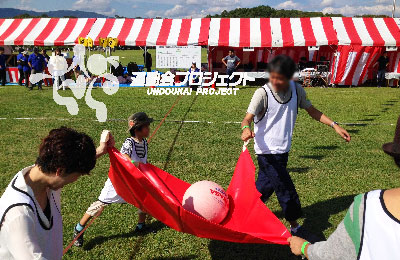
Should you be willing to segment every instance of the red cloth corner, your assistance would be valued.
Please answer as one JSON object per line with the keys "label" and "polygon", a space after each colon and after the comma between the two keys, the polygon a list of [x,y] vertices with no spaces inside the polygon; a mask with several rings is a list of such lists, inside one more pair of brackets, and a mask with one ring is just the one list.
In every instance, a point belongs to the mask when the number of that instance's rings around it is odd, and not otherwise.
{"label": "red cloth corner", "polygon": [[137,168],[116,149],[112,148],[109,153],[111,163],[109,172],[109,176],[118,194],[127,202],[139,208],[170,227],[178,231],[192,234],[196,236],[210,239],[241,243],[255,243],[266,244],[270,243],[287,245],[287,238],[291,236],[288,230],[260,199],[260,195],[255,186],[255,167],[247,149],[241,153],[235,169],[233,177],[227,191],[230,201],[230,210],[225,220],[220,224],[216,224],[185,210],[182,206],[182,198],[189,184],[150,164],[142,164]]}

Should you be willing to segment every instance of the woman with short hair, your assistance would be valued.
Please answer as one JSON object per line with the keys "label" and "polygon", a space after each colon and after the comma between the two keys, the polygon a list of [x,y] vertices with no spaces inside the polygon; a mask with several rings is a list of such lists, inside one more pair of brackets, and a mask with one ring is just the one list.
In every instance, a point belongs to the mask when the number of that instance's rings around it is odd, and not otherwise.
{"label": "woman with short hair", "polygon": [[0,259],[4,260],[11,259],[61,259],[63,248],[63,232],[60,197],[61,188],[77,180],[80,176],[89,174],[96,164],[96,159],[107,152],[107,148],[115,146],[114,140],[111,135],[109,141],[100,143],[100,146],[96,149],[92,139],[87,135],[66,127],[50,130],[49,135],[43,139],[39,149],[39,154],[34,165],[25,168],[16,174],[8,186],[0,199]]}

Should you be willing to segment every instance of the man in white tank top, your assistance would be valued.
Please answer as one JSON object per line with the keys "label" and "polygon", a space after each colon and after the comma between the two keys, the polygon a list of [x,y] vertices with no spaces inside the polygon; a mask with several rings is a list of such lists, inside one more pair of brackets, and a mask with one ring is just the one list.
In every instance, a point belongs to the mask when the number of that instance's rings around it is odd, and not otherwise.
{"label": "man in white tank top", "polygon": [[[287,221],[290,222],[292,234],[300,235],[305,232],[300,227],[297,221],[302,215],[301,205],[295,187],[287,170],[288,154],[291,147],[292,136],[299,108],[305,109],[312,118],[333,128],[342,138],[348,142],[350,141],[350,135],[341,127],[318,110],[312,106],[311,102],[306,98],[306,94],[303,88],[291,80],[296,69],[296,65],[292,59],[286,56],[281,55],[274,58],[269,64],[270,82],[255,92],[248,109],[246,115],[241,124],[242,130],[242,140],[246,141],[251,138],[254,138],[255,142],[254,148],[257,155],[259,167],[258,177],[256,184],[258,191],[262,194],[261,199],[265,202],[275,192],[284,214]],[[254,133],[251,129],[251,125],[254,120]]]}
{"label": "man in white tank top", "polygon": [[[148,117],[146,113],[142,112],[137,113],[133,114],[128,118],[128,131],[131,136],[125,140],[120,151],[125,156],[129,158],[137,167],[139,163],[147,163],[147,154],[148,148],[146,139],[149,135],[150,131],[150,123],[154,120]],[[118,195],[110,179],[108,178],[97,200],[91,204],[84,215],[74,228],[74,238],[78,236],[90,219],[94,216],[101,213],[105,206],[116,203],[126,203],[125,200]],[[139,209],[138,208],[139,218],[135,231],[145,231],[145,224],[146,214]],[[82,233],[74,243],[75,246],[82,247],[84,242],[83,235]]]}
{"label": "man in white tank top", "polygon": [[[310,260],[326,260],[347,259],[351,260],[355,259],[364,260],[394,260],[400,259],[400,188],[388,190],[378,190],[372,191],[356,196],[345,217],[334,232],[330,235],[327,241],[318,242],[313,244],[299,237],[295,236],[288,239],[292,252],[296,255],[301,255],[305,256]],[[397,123],[394,141],[383,145],[384,152],[392,156],[396,165],[400,168],[400,116]]]}

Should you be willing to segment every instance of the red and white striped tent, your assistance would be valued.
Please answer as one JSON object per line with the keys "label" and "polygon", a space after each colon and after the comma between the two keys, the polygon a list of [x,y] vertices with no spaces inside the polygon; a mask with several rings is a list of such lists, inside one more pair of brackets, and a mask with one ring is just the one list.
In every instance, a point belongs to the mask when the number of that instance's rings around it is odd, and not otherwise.
{"label": "red and white striped tent", "polygon": [[[386,47],[395,47],[400,46],[400,38],[399,19],[394,18],[362,18],[338,17],[332,19],[333,25],[338,36],[339,46],[331,69],[332,73],[331,83],[341,85],[360,85],[369,79],[373,79],[376,75],[377,70],[376,63],[382,52],[386,50]],[[399,62],[399,57],[397,49],[394,51],[389,52],[390,61],[389,71],[396,72],[400,69]]]}
{"label": "red and white striped tent", "polygon": [[0,19],[0,45],[19,45],[52,46],[75,45],[77,42],[78,37],[86,37],[93,25],[96,19],[92,18],[31,18],[27,19]]}
{"label": "red and white striped tent", "polygon": [[98,18],[92,27],[88,35],[88,36],[94,40],[94,44],[98,46],[99,38],[113,37],[118,39],[120,45],[133,46],[176,46],[199,45],[207,45],[210,20],[209,18],[187,19],[118,19]]}
{"label": "red and white striped tent", "polygon": [[[97,46],[99,38],[111,37],[119,39],[120,45],[133,46],[182,46],[193,45],[210,46],[209,63],[218,62],[225,55],[228,47],[234,47],[241,53],[243,60],[256,66],[260,62],[267,62],[275,55],[280,53],[290,55],[296,60],[300,57],[311,57],[315,60],[317,56],[323,56],[329,59],[336,53],[332,68],[332,84],[358,85],[374,77],[374,69],[373,65],[384,49],[389,46],[394,47],[400,46],[400,20],[391,18],[377,18],[321,17],[319,18],[214,18],[184,19],[151,19],[57,18],[9,19],[0,19],[0,45],[23,45],[52,46],[73,45],[77,43],[78,37],[91,37]],[[391,62],[390,68],[396,71],[400,71],[398,51],[390,52]],[[321,46],[324,51],[319,51],[317,55],[307,50],[308,46]],[[242,47],[254,47],[254,52],[242,52]]]}
{"label": "red and white striped tent", "polygon": [[338,41],[331,19],[327,17],[320,18],[215,18],[211,19],[208,46],[250,47],[281,47],[312,46],[337,45]]}

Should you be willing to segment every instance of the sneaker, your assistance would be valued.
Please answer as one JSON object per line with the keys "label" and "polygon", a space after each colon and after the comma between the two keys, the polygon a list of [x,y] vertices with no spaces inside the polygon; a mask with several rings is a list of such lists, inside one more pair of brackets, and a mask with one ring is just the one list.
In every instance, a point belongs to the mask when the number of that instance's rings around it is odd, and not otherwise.
{"label": "sneaker", "polygon": [[[78,239],[74,242],[74,245],[78,247],[82,247],[84,243],[84,233],[82,233]],[[75,239],[78,235],[81,232],[77,231],[74,227],[74,231],[73,238]]]}
{"label": "sneaker", "polygon": [[296,236],[304,239],[310,242],[311,243],[315,243],[323,240],[319,238],[315,235],[310,232],[305,228],[302,226],[300,226],[295,229],[291,228],[290,231],[293,236]]}
{"label": "sneaker", "polygon": [[136,225],[136,227],[134,231],[135,232],[144,232],[146,230],[146,226],[144,223],[141,225]]}

